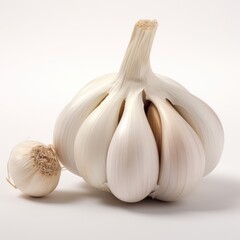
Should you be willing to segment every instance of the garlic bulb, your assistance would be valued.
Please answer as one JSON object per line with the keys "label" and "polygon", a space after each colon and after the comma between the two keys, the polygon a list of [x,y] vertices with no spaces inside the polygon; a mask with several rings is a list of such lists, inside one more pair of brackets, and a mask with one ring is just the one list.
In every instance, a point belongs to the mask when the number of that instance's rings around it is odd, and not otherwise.
{"label": "garlic bulb", "polygon": [[97,188],[110,191],[120,200],[128,202],[137,202],[149,196],[166,201],[173,201],[183,196],[193,189],[202,177],[212,171],[216,166],[222,153],[224,138],[222,125],[213,110],[205,103],[193,95],[178,83],[164,76],[158,75],[151,70],[149,56],[155,33],[158,25],[156,21],[141,20],[136,23],[119,73],[106,75],[91,82],[79,92],[73,100],[64,108],[57,121],[54,134],[54,145],[63,165],[74,173],[84,178],[86,182]]}
{"label": "garlic bulb", "polygon": [[12,181],[14,186],[27,195],[38,197],[44,196],[52,192],[56,187],[59,181],[60,176],[61,172],[61,167],[59,163],[58,158],[55,151],[51,145],[46,146],[38,142],[32,141],[26,141],[17,145],[11,152],[8,164],[9,181]]}

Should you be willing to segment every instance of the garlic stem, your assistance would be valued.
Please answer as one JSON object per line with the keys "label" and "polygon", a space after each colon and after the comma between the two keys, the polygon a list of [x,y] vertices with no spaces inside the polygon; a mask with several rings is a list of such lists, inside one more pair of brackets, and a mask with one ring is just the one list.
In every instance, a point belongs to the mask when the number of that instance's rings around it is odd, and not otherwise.
{"label": "garlic stem", "polygon": [[138,81],[143,81],[145,76],[151,72],[150,61],[149,57],[150,55],[151,49],[155,34],[158,25],[157,21],[153,20],[154,21],[148,20],[141,20],[136,23],[132,33],[132,36],[124,57],[122,64],[120,69],[119,76],[124,82],[129,80],[134,81],[140,82]]}

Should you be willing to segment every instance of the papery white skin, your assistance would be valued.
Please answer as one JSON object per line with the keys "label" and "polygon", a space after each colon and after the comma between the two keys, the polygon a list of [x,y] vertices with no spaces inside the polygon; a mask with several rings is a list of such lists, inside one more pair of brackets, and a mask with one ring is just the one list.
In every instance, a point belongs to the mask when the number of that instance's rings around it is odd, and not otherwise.
{"label": "papery white skin", "polygon": [[136,90],[129,94],[126,100],[125,108],[120,122],[114,134],[108,150],[107,163],[107,174],[108,186],[116,197],[123,201],[130,202],[135,202],[143,199],[151,193],[156,185],[158,177],[159,161],[158,151],[155,140],[144,111],[142,99],[142,90]]}
{"label": "papery white skin", "polygon": [[10,179],[13,183],[15,187],[25,194],[30,196],[39,197],[46,196],[54,190],[58,184],[61,172],[60,170],[55,174],[51,176],[47,176],[42,174],[39,169],[34,166],[34,161],[30,158],[30,154],[33,148],[43,144],[39,142],[33,141],[24,141],[16,146],[11,152],[10,157],[8,163],[8,171]]}
{"label": "papery white skin", "polygon": [[223,128],[219,119],[216,114],[208,105],[198,98],[190,93],[182,87],[179,88],[179,86],[169,88],[160,78],[154,77],[156,78],[151,79],[152,86],[156,91],[160,91],[165,90],[165,98],[170,100],[174,107],[196,132],[201,140],[204,148],[206,157],[206,161],[204,175],[206,175],[212,171],[215,168],[219,161],[222,153],[224,142],[224,137]]}
{"label": "papery white skin", "polygon": [[[172,201],[177,199],[189,192],[199,181],[203,175],[205,167],[205,156],[202,144],[198,136],[190,126],[174,109],[168,101],[163,101],[150,93],[152,101],[157,108],[161,117],[162,129],[162,144],[161,165],[158,183],[158,188],[152,196],[161,200],[168,201]],[[148,95],[147,90],[145,95]]]}
{"label": "papery white skin", "polygon": [[81,176],[90,184],[98,188],[107,189],[106,184],[107,180],[106,173],[106,158],[108,150],[109,145],[111,141],[113,134],[117,126],[120,108],[123,101],[123,93],[116,91],[112,91],[100,105],[89,115],[81,126],[79,130],[75,139],[75,144],[74,148],[75,152],[75,159],[77,167]]}
{"label": "papery white skin", "polygon": [[106,96],[108,91],[111,87],[114,80],[115,74],[110,74],[99,78],[95,80],[89,84],[79,92],[75,98],[65,107],[61,113],[55,126],[54,135],[54,145],[63,165],[68,169],[74,173],[78,175],[78,172],[74,158],[74,144],[75,140],[78,130],[84,121],[88,116],[96,107]]}
{"label": "papery white skin", "polygon": [[[142,20],[136,24],[121,67],[119,73],[95,80],[79,93],[67,106],[60,115],[55,128],[54,143],[63,165],[74,173],[83,177],[88,183],[97,188],[110,191],[120,200],[128,202],[136,202],[144,199],[148,195],[164,201],[173,201],[185,195],[195,187],[202,177],[212,171],[216,166],[222,153],[224,138],[222,125],[213,110],[205,103],[193,95],[177,82],[165,76],[154,74],[151,69],[149,57],[152,44],[157,27],[156,21]],[[147,99],[157,109],[161,124],[161,152],[154,138],[158,132],[153,133],[146,116],[147,110]],[[125,107],[121,117],[120,108],[125,100]]]}

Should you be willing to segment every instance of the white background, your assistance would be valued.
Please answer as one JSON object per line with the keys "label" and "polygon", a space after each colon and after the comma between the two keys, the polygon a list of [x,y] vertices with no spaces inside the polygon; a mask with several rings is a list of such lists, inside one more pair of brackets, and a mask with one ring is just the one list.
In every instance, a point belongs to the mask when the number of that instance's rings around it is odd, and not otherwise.
{"label": "white background", "polygon": [[[187,0],[183,1],[141,0],[102,1],[47,0],[35,1],[0,0],[0,107],[1,111],[0,126],[0,240],[20,239],[146,239],[240,239],[240,113],[240,0],[205,0],[199,1]],[[217,169],[203,180],[192,194],[176,203],[164,203],[149,199],[136,204],[122,203],[107,193],[97,191],[86,184],[79,178],[67,171],[63,172],[61,180],[57,190],[46,198],[38,199],[27,198],[13,188],[5,181],[7,161],[11,150],[16,144],[24,140],[36,140],[51,144],[54,125],[60,111],[82,86],[97,76],[118,71],[123,56],[129,40],[134,23],[141,18],[158,19],[159,25],[151,55],[152,68],[156,72],[172,77],[210,105],[221,119],[225,132],[225,148]]]}

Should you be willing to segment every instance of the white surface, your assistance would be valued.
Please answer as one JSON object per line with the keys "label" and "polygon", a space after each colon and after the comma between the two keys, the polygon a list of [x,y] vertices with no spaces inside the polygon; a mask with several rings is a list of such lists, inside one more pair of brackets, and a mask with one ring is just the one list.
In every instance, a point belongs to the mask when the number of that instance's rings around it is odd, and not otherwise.
{"label": "white surface", "polygon": [[[0,131],[1,135],[0,144],[1,167],[0,172],[0,240],[15,239],[70,239],[148,239],[240,239],[240,154],[239,141],[240,103],[239,99],[240,81],[240,29],[240,2],[232,0],[174,1],[121,1],[72,1],[14,1],[0,0],[0,102],[1,110]],[[60,111],[82,86],[95,77],[118,70],[134,24],[140,18],[157,18],[159,25],[152,51],[151,59],[153,71],[172,77],[210,105],[220,117],[225,131],[225,147],[221,162],[212,174],[206,177],[192,194],[179,202],[173,203],[164,203],[149,199],[136,204],[124,204],[107,193],[100,192],[87,186],[82,180],[68,172],[64,171],[57,190],[46,198],[38,199],[26,198],[5,181],[7,160],[11,149],[19,142],[30,139],[51,143],[54,124]]]}

